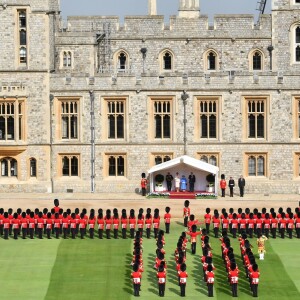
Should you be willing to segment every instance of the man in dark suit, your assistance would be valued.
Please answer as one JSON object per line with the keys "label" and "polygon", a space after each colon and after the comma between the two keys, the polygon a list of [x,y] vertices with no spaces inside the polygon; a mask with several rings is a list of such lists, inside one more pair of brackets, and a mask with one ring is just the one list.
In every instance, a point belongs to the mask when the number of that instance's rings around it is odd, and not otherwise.
{"label": "man in dark suit", "polygon": [[192,171],[188,178],[189,180],[189,190],[190,192],[194,192],[194,185],[196,181],[196,178],[194,174],[193,173]]}
{"label": "man in dark suit", "polygon": [[241,175],[238,181],[238,184],[240,192],[240,197],[243,197],[244,196],[245,180],[242,175]]}

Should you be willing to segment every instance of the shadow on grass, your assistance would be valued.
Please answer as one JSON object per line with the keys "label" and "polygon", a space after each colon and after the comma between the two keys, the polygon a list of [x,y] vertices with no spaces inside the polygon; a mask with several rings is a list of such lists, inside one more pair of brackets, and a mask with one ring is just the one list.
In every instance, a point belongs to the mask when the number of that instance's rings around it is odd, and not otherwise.
{"label": "shadow on grass", "polygon": [[181,296],[180,289],[180,287],[178,287],[178,290],[173,288],[168,289],[173,293],[179,296]]}

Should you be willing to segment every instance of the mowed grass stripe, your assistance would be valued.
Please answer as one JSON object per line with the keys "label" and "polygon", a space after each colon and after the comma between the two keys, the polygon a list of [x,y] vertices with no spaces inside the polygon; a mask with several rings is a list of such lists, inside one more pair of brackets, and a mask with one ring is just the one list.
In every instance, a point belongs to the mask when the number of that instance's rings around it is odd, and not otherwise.
{"label": "mowed grass stripe", "polygon": [[42,300],[46,295],[53,266],[55,262],[57,252],[60,242],[59,240],[53,240],[49,241],[45,239],[41,240],[36,239],[32,240],[28,239],[24,240],[14,240],[12,239],[6,240],[0,239],[1,258],[0,277],[1,295],[1,299],[18,300]]}
{"label": "mowed grass stripe", "polygon": [[128,262],[128,255],[130,251],[131,240],[116,240],[112,239],[108,240],[104,239],[103,240],[87,238],[83,240],[79,239],[74,240],[70,239],[62,241],[58,250],[57,257],[52,272],[49,287],[45,300],[67,300],[86,299],[90,297],[97,299],[121,299],[123,300],[130,299],[130,295],[126,291],[127,282],[126,281],[128,274],[125,267]]}

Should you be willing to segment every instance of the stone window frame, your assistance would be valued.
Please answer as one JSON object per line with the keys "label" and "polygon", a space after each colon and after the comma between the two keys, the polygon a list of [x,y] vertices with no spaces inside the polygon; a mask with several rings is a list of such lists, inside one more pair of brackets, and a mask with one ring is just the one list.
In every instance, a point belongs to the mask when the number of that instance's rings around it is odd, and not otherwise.
{"label": "stone window frame", "polygon": [[[26,141],[26,100],[25,98],[13,97],[0,97],[0,106],[4,103],[14,103],[14,126],[14,139],[10,139],[0,140],[0,144],[3,143],[11,142]],[[0,110],[0,117],[1,115],[1,108]],[[4,116],[7,116],[7,114],[4,114]],[[20,113],[20,109],[21,107],[21,111]],[[21,132],[20,134],[20,130],[21,128]]]}
{"label": "stone window frame", "polygon": [[[123,152],[106,152],[105,154],[104,152],[103,163],[103,174],[104,178],[109,179],[123,179],[127,178],[128,174],[127,159],[127,153]],[[114,158],[116,160],[120,157],[122,157],[124,161],[124,166],[123,175],[117,175],[119,169],[119,165],[116,163],[115,167],[116,175],[109,175],[110,170],[110,164],[109,160],[110,158]]]}
{"label": "stone window frame", "polygon": [[292,4],[299,5],[300,5],[300,0],[293,0],[294,3]]}
{"label": "stone window frame", "polygon": [[295,179],[299,179],[300,181],[300,152],[294,152],[293,159],[294,157],[294,177]]}
{"label": "stone window frame", "polygon": [[206,161],[200,159],[203,157],[207,157],[207,158],[208,163],[207,161],[208,164],[210,160],[213,156],[214,157],[216,158],[216,165],[214,166],[220,167],[220,152],[197,152],[196,157],[199,160],[206,162]]}
{"label": "stone window frame", "polygon": [[[70,69],[70,70],[74,68],[74,54],[73,50],[67,49],[62,49],[60,53],[60,69]],[[66,60],[66,64],[65,62]]]}
{"label": "stone window frame", "polygon": [[[174,153],[172,152],[152,152],[150,155],[150,167],[152,167],[159,164],[156,163],[156,158],[161,157],[162,161],[161,163],[171,160],[174,158]],[[169,160],[165,160],[166,157],[167,159],[167,157],[171,158]]]}
{"label": "stone window frame", "polygon": [[[56,141],[65,142],[63,143],[69,142],[80,141],[81,133],[81,121],[82,101],[81,97],[75,96],[76,97],[68,96],[64,96],[60,97],[56,97],[55,100],[55,110],[57,117],[56,116],[55,129],[55,137]],[[77,119],[77,138],[63,138],[62,125],[62,102],[76,102],[78,103],[77,108],[77,114],[78,118]]]}
{"label": "stone window frame", "polygon": [[[174,131],[175,125],[175,121],[174,117],[175,113],[175,97],[173,96],[149,96],[148,99],[148,110],[149,120],[148,133],[149,141],[153,142],[166,141],[174,141],[175,136]],[[155,130],[156,126],[155,121],[155,110],[154,103],[157,102],[170,102],[170,137],[165,137],[157,138],[155,137],[156,133]]]}
{"label": "stone window frame", "polygon": [[[221,119],[222,101],[222,97],[217,95],[202,95],[198,96],[195,96],[194,107],[195,124],[194,131],[194,140],[199,142],[199,141],[203,142],[206,141],[217,141],[221,139]],[[209,137],[205,138],[205,137],[201,138],[201,127],[200,114],[201,116],[200,103],[204,101],[207,102],[216,102],[216,133],[216,137]],[[208,115],[212,115],[213,113],[214,112],[209,113],[209,112],[205,114]]]}
{"label": "stone window frame", "polygon": [[[249,71],[255,72],[259,72],[264,71],[265,65],[265,56],[264,52],[260,49],[258,48],[254,48],[256,49],[252,49],[249,53],[249,58],[248,56],[249,62]],[[254,55],[257,53],[259,53],[261,58],[261,65],[260,69],[254,69]]]}
{"label": "stone window frame", "polygon": [[[28,58],[29,48],[28,39],[29,35],[28,30],[28,15],[27,10],[28,9],[24,8],[19,7],[21,8],[16,8],[16,21],[17,27],[16,25],[17,35],[18,47],[16,47],[17,55],[17,63],[19,67],[27,67],[28,65]],[[25,32],[26,36],[26,43],[21,45],[21,32]],[[22,25],[20,20],[20,16],[23,12],[25,15],[25,24]]]}
{"label": "stone window frame", "polygon": [[293,119],[293,137],[295,140],[299,140],[300,138],[300,95],[296,95],[298,96],[293,96],[293,105],[292,109]]}
{"label": "stone window frame", "polygon": [[[17,178],[18,180],[19,175],[20,175],[18,171],[19,167],[19,162],[17,158],[13,156],[4,156],[0,158],[0,168],[1,166],[0,178]],[[6,161],[7,163],[7,175],[3,175],[3,162]],[[11,174],[12,168],[12,162],[14,162],[16,166],[15,174],[13,175]]]}
{"label": "stone window frame", "polygon": [[[244,173],[245,177],[252,178],[268,178],[269,171],[268,158],[268,153],[266,152],[245,152],[244,157],[244,167],[245,165]],[[255,165],[255,175],[249,175],[249,171],[250,167],[249,166],[249,160],[251,159],[249,158],[254,159]],[[263,175],[259,175],[259,162],[262,158],[264,161],[263,171]]]}
{"label": "stone window frame", "polygon": [[[203,53],[204,71],[211,72],[215,72],[219,70],[220,66],[220,57],[218,53],[215,49],[211,48],[209,48]],[[215,60],[215,67],[213,68],[210,67],[209,59],[208,58],[210,54],[214,54]]]}
{"label": "stone window frame", "polygon": [[[78,153],[71,153],[67,152],[69,153],[60,153],[58,154],[57,173],[58,177],[63,178],[80,178],[81,176],[81,155]],[[63,175],[63,160],[66,156],[69,160],[69,175]],[[72,175],[72,171],[71,170],[72,166],[71,163],[71,159],[75,157],[76,159],[77,157],[77,164],[78,174],[76,175]]]}
{"label": "stone window frame", "polygon": [[[290,42],[291,56],[291,65],[296,64],[296,65],[300,64],[300,36],[297,43],[296,36],[296,32],[297,28],[300,28],[300,24],[299,22],[295,22],[297,23],[292,24],[290,28],[290,38],[291,44]],[[299,59],[297,62],[296,58],[296,51],[298,51]]]}
{"label": "stone window frame", "polygon": [[[113,56],[113,62],[115,73],[126,73],[130,72],[130,56],[128,52],[123,48],[116,51]],[[121,67],[120,62],[120,55],[122,54],[126,57],[126,61],[123,67],[122,65]]]}
{"label": "stone window frame", "polygon": [[[37,178],[38,163],[36,158],[34,157],[30,157],[28,161],[29,170],[28,175],[29,173],[29,178]],[[34,162],[34,165],[32,165],[32,162]]]}
{"label": "stone window frame", "polygon": [[[172,72],[175,70],[175,57],[174,53],[171,49],[167,48],[165,49],[163,49],[159,54],[159,63],[160,71],[161,73]],[[171,63],[171,67],[170,69],[166,69],[165,66],[165,59],[164,59],[166,54],[168,54],[170,55]]]}
{"label": "stone window frame", "polygon": [[[253,142],[257,141],[259,142],[264,141],[268,141],[269,137],[269,125],[270,103],[270,96],[268,95],[259,95],[255,96],[251,95],[243,96],[242,95],[243,107],[243,112],[242,116],[243,122],[243,140],[249,142]],[[251,112],[248,112],[248,104],[250,101],[259,102],[264,102],[264,137],[258,137],[257,134],[257,127],[255,137],[249,137],[249,121],[248,116]],[[255,122],[257,125],[257,116],[260,112],[254,112],[255,116]]]}
{"label": "stone window frame", "polygon": [[[128,132],[129,134],[128,125],[129,127],[128,120],[129,102],[129,98],[126,96],[105,96],[101,98],[101,102],[102,130],[102,139],[110,142],[114,142],[127,141],[128,139]],[[123,102],[124,104],[124,110],[125,110],[123,114],[124,116],[124,137],[122,138],[109,138],[108,129],[109,131],[108,122],[108,113],[109,115],[108,109],[108,105],[107,105],[109,101]]]}

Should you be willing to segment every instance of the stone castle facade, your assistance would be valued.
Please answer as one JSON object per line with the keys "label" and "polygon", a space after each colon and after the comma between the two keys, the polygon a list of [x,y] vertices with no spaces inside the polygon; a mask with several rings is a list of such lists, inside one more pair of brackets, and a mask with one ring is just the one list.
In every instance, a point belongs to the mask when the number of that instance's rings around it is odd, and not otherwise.
{"label": "stone castle facade", "polygon": [[180,0],[178,15],[170,17],[169,24],[165,24],[163,16],[156,15],[156,1],[149,0],[149,14],[145,16],[128,16],[122,26],[118,17],[69,17],[66,25],[61,21],[59,0],[1,0],[0,5],[0,192],[133,192],[139,190],[140,176],[154,165],[185,154],[218,166],[222,175],[237,177],[245,175],[248,193],[298,193],[300,179],[300,0],[272,0],[272,14],[262,15],[256,24],[252,15],[216,15],[212,24],[200,11],[199,0]]}

